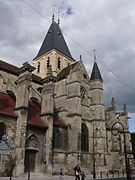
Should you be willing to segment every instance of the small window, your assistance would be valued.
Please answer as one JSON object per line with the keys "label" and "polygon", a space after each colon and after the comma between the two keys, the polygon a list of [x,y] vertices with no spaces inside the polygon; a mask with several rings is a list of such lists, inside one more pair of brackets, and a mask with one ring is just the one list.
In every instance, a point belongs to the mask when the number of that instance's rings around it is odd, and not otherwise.
{"label": "small window", "polygon": [[48,57],[47,62],[47,70],[50,66],[50,57]]}
{"label": "small window", "polygon": [[81,129],[82,133],[81,136],[82,134],[81,139],[81,150],[84,152],[88,152],[89,148],[89,141],[88,136],[89,138],[88,133],[88,129],[86,125],[84,124],[83,123]]}
{"label": "small window", "polygon": [[41,72],[40,71],[40,62],[38,62],[37,73]]}
{"label": "small window", "polygon": [[58,61],[58,69],[61,69],[61,61],[59,56]]}
{"label": "small window", "polygon": [[63,149],[62,148],[62,136],[61,132],[57,129],[54,129],[53,134],[53,148]]}
{"label": "small window", "polygon": [[0,122],[0,141],[1,141],[3,136],[6,135],[6,125],[2,122]]}

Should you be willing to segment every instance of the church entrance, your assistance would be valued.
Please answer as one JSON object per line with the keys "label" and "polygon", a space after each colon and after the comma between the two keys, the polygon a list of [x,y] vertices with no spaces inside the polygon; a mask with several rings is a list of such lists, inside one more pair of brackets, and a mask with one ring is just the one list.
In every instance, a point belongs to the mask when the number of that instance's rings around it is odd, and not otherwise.
{"label": "church entrance", "polygon": [[34,172],[35,168],[35,164],[36,152],[38,151],[32,150],[26,150],[25,153],[25,164],[24,162],[25,166],[25,172],[32,171],[30,172]]}

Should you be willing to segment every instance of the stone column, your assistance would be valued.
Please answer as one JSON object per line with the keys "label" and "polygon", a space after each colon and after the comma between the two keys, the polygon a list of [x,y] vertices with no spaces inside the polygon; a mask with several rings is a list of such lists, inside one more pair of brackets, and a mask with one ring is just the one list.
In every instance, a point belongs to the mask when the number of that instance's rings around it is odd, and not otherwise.
{"label": "stone column", "polygon": [[[67,81],[67,109],[68,113],[67,114],[67,118],[66,122],[69,126],[68,131],[68,142],[69,144],[68,149],[69,153],[67,159],[67,163],[71,168],[80,162],[79,157],[81,149],[81,137],[80,139],[81,131],[81,100],[80,91],[81,83],[79,78],[78,80],[78,72],[73,72],[69,77]],[[69,170],[72,171],[71,169]]]}
{"label": "stone column", "polygon": [[50,67],[47,73],[47,77],[43,79],[43,90],[42,101],[41,114],[42,118],[48,126],[48,128],[46,134],[45,149],[44,149],[46,165],[46,171],[48,174],[52,174],[53,168],[52,166],[53,162],[52,155],[52,148],[53,130],[53,126],[54,108],[54,92],[55,86],[56,76],[55,78],[52,74],[52,70],[51,67]]}
{"label": "stone column", "polygon": [[24,168],[25,150],[25,144],[26,130],[28,113],[28,109],[29,93],[30,83],[32,80],[31,72],[36,69],[26,62],[23,65],[19,70],[19,76],[17,82],[16,80],[17,87],[17,91],[16,106],[15,110],[18,116],[17,120],[16,129],[15,148],[15,160],[16,166],[13,173],[14,173],[15,176],[20,176],[18,175],[24,174]]}

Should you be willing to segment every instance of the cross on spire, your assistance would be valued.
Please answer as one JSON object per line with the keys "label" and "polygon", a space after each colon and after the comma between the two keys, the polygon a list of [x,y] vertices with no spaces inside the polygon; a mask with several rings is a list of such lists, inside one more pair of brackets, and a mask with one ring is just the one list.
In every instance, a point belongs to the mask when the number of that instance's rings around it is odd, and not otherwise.
{"label": "cross on spire", "polygon": [[97,60],[95,51],[97,50],[93,49],[94,57],[94,62],[96,62],[96,60]]}
{"label": "cross on spire", "polygon": [[60,11],[58,7],[58,26],[60,23]]}
{"label": "cross on spire", "polygon": [[54,13],[52,17],[52,23],[54,20]]}

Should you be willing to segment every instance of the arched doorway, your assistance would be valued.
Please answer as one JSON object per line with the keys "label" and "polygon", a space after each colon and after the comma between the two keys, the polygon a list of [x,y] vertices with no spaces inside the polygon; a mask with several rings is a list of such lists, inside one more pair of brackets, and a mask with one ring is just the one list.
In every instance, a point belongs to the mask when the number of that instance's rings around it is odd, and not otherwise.
{"label": "arched doorway", "polygon": [[28,138],[26,142],[25,153],[25,163],[24,161],[25,168],[25,172],[32,171],[30,172],[34,172],[35,171],[36,155],[38,153],[39,149],[39,141],[37,137],[33,134],[34,135],[32,135]]}

